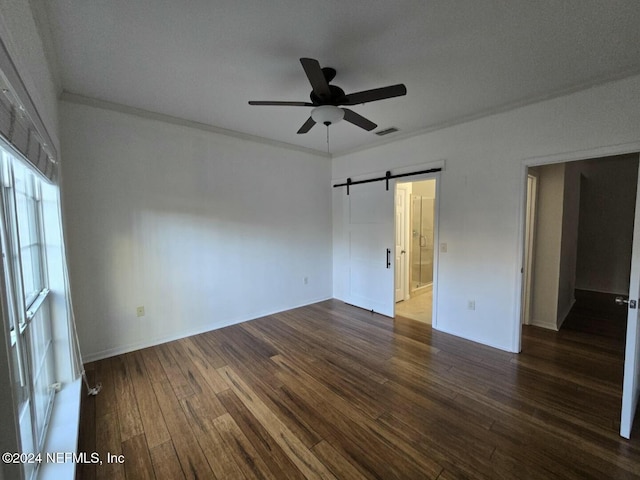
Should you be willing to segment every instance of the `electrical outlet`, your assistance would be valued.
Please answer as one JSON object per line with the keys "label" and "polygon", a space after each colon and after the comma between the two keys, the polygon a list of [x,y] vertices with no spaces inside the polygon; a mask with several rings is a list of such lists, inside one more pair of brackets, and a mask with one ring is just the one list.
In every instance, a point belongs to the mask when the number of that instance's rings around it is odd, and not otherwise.
{"label": "electrical outlet", "polygon": [[468,309],[471,310],[475,310],[475,300],[469,300],[468,303]]}
{"label": "electrical outlet", "polygon": [[145,310],[144,306],[138,306],[136,309],[136,313],[137,317],[141,317],[145,316]]}
{"label": "electrical outlet", "polygon": [[448,249],[447,243],[441,243],[440,246],[440,252],[443,253],[447,253]]}
{"label": "electrical outlet", "polygon": [[305,276],[303,279],[303,282],[305,285],[308,284],[308,277]]}

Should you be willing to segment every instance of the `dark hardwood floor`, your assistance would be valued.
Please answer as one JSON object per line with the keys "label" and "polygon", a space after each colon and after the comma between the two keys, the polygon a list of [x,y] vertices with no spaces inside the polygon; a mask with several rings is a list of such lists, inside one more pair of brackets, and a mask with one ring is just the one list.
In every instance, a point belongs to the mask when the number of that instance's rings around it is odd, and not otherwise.
{"label": "dark hardwood floor", "polygon": [[289,479],[315,478],[362,479],[591,479],[640,478],[640,432],[635,428],[631,442],[618,437],[623,355],[621,340],[569,328],[556,333],[533,327],[523,328],[523,354],[509,354],[432,330],[429,325],[402,318],[392,320],[334,301],[328,301],[86,365],[90,380],[102,382],[103,390],[97,397],[83,397],[79,450],[124,456],[124,464],[78,465],[78,479]]}

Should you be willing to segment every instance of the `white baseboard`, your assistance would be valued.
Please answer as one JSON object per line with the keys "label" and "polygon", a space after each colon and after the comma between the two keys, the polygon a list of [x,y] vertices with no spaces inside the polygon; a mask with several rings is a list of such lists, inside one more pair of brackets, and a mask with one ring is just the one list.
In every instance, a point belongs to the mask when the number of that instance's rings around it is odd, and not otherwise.
{"label": "white baseboard", "polygon": [[504,345],[500,345],[493,343],[487,342],[486,340],[477,338],[477,337],[467,335],[463,335],[458,332],[451,331],[446,329],[438,328],[432,325],[432,329],[451,335],[455,336],[462,339],[467,340],[486,346],[511,353],[520,353],[515,351],[510,347]]}
{"label": "white baseboard", "polygon": [[557,324],[553,322],[543,321],[533,318],[530,323],[529,325],[547,329],[555,331],[558,331],[558,326]]}
{"label": "white baseboard", "polygon": [[575,290],[579,290],[584,292],[595,293],[605,294],[616,295],[616,296],[620,295],[625,296],[629,294],[628,290],[625,292],[616,291],[612,291],[604,289],[597,290],[595,289],[583,288],[575,287]]}
{"label": "white baseboard", "polygon": [[559,330],[569,314],[576,302],[576,298],[573,298],[569,304],[567,306],[562,314],[558,316],[558,321],[557,330]]}
{"label": "white baseboard", "polygon": [[154,337],[141,342],[136,342],[118,346],[96,352],[87,353],[82,356],[83,363],[86,363],[103,359],[153,346],[215,330],[240,323],[275,314],[285,311],[332,299],[332,296],[308,300],[304,303],[286,307],[272,311],[257,312],[246,317],[231,319],[226,321],[218,322],[214,325],[207,325],[173,334],[164,336]]}

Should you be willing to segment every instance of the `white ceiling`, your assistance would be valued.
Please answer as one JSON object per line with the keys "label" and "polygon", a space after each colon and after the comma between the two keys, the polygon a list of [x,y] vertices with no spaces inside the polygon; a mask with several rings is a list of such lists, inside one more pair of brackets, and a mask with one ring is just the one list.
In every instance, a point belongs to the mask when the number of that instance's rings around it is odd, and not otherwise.
{"label": "white ceiling", "polygon": [[640,2],[636,0],[418,0],[414,1],[346,0],[50,0],[45,2],[60,82],[66,92],[99,99],[326,152],[326,128],[319,124],[303,136],[295,133],[309,115],[310,107],[248,106],[248,100],[308,101],[311,88],[298,59],[309,56],[338,71],[333,82],[348,93],[404,82],[408,95],[351,108],[380,126],[371,133],[344,121],[330,127],[330,151],[335,154],[384,141],[373,132],[395,125],[400,131],[397,137],[447,125],[640,72]]}

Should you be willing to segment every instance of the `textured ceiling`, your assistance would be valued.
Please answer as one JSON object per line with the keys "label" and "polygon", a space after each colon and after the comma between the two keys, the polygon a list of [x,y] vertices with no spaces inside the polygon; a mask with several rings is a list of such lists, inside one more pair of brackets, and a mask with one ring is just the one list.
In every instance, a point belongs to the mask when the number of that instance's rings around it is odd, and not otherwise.
{"label": "textured ceiling", "polygon": [[63,91],[326,152],[326,128],[319,124],[303,136],[295,133],[310,114],[310,108],[249,106],[248,100],[281,100],[308,101],[311,89],[298,58],[311,57],[338,70],[334,82],[348,93],[404,82],[408,95],[351,108],[379,125],[370,133],[344,121],[330,127],[330,150],[335,154],[382,142],[373,132],[395,125],[400,131],[386,139],[424,131],[640,72],[640,1],[605,0],[445,0],[441,1],[305,0],[49,0],[44,6],[54,50]]}

